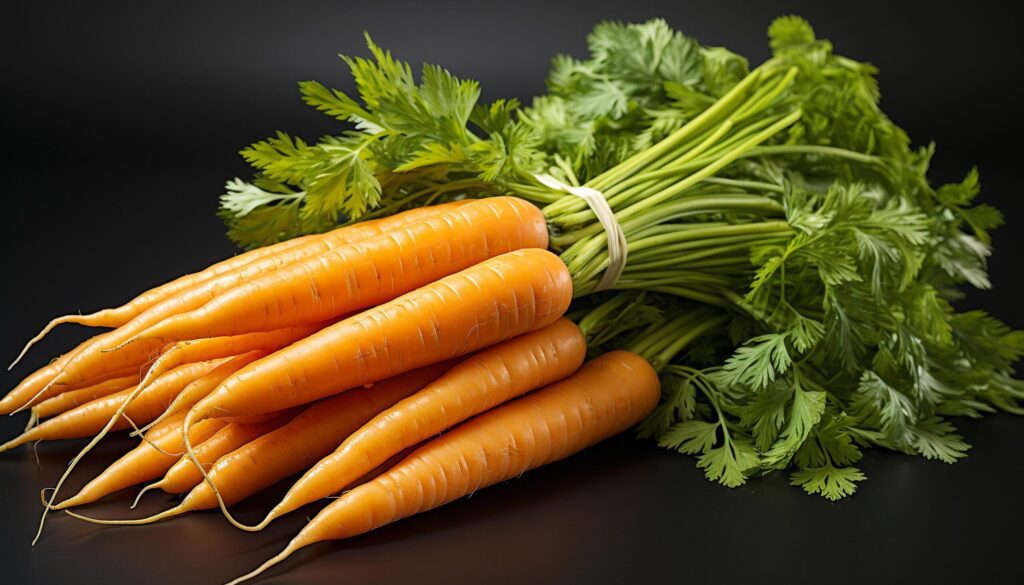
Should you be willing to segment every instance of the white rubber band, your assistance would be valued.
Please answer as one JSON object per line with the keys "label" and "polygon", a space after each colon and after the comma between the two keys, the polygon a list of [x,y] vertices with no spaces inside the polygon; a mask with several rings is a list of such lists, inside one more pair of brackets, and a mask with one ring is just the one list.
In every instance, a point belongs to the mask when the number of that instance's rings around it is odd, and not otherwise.
{"label": "white rubber band", "polygon": [[592,292],[599,292],[613,287],[620,277],[626,265],[627,253],[627,243],[624,233],[607,201],[601,192],[589,187],[568,185],[548,174],[538,174],[534,177],[541,183],[549,188],[579,197],[584,200],[594,213],[608,236],[608,265],[599,281]]}

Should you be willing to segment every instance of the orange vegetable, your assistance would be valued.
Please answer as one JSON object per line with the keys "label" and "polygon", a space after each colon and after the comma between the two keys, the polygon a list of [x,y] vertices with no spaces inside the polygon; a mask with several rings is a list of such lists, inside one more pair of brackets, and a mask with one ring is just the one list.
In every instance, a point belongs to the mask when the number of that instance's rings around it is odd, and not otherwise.
{"label": "orange vegetable", "polygon": [[304,325],[264,332],[259,332],[233,336],[219,337],[182,341],[174,344],[164,351],[160,357],[150,367],[141,383],[144,386],[164,372],[182,364],[235,356],[248,352],[258,350],[270,352],[275,351],[309,335],[329,323],[317,323],[310,325]]}
{"label": "orange vegetable", "polygon": [[[183,388],[166,402],[157,397],[157,405],[163,405],[162,411],[155,416],[149,416],[149,410],[143,423],[149,422],[148,427],[158,423],[166,417],[189,409],[219,386],[223,381],[249,364],[267,355],[264,351],[256,350],[224,361],[214,369],[203,376],[193,381]],[[153,402],[153,396],[164,396],[161,394],[151,393],[148,387],[139,391],[137,396],[128,395],[128,402],[149,400]]]}
{"label": "orange vegetable", "polygon": [[[207,471],[222,457],[271,432],[285,424],[296,415],[292,410],[264,422],[246,424],[240,423],[227,424],[195,448],[196,457]],[[203,476],[187,458],[181,457],[167,471],[161,480],[146,487],[143,491],[158,488],[168,493],[179,494],[187,492],[203,481]],[[175,420],[180,429],[184,416],[182,412],[168,420]],[[178,452],[183,452],[183,444]]]}
{"label": "orange vegetable", "polygon": [[[54,488],[43,512],[33,545],[41,535],[47,513],[51,508],[63,484],[80,461],[109,431],[136,425],[137,421],[145,423],[155,420],[165,414],[170,403],[182,392],[188,390],[188,382],[201,378],[197,376],[190,379],[184,384],[160,384],[164,378],[173,377],[176,371],[199,367],[199,375],[221,379],[264,353],[258,351],[228,360],[214,360],[181,366],[165,374],[144,389],[141,385],[84,405],[79,409],[87,409],[94,406],[83,418],[93,425],[100,423],[101,427],[91,440],[71,461]],[[48,421],[24,433],[19,439],[78,410],[78,408]],[[189,439],[191,425],[184,426],[185,444],[187,450],[191,450]],[[191,390],[194,395],[198,398],[201,391]],[[101,422],[108,414],[105,424]]]}
{"label": "orange vegetable", "polygon": [[[169,419],[146,434],[146,440],[115,462],[80,490],[77,494],[55,506],[57,510],[90,503],[117,491],[160,476],[178,460],[183,449],[182,422],[184,415]],[[208,438],[228,423],[210,418],[201,424],[194,426],[190,431],[190,440],[199,443],[209,440]]]}
{"label": "orange vegetable", "polygon": [[569,376],[579,368],[586,356],[586,342],[579,328],[569,320],[563,318],[543,329],[525,334],[475,354],[420,391],[379,414],[345,440],[333,453],[310,469],[293,486],[282,500],[255,529],[260,529],[277,517],[337,492],[402,450],[432,437],[465,420],[511,399]]}
{"label": "orange vegetable", "polygon": [[[112,429],[117,430],[128,428],[131,424],[118,413],[127,398],[136,388],[130,388],[94,400],[65,412],[41,423],[15,438],[0,446],[0,452],[33,441],[89,437],[101,432],[105,425],[113,419]],[[166,373],[155,381],[137,401],[124,411],[124,415],[137,423],[150,421],[162,412],[176,395],[191,382],[199,378],[217,366],[215,361],[180,366]]]}
{"label": "orange vegetable", "polygon": [[[477,201],[431,214],[425,219],[390,230],[378,236],[312,253],[304,246],[285,253],[302,251],[305,255],[275,270],[259,261],[242,268],[238,278],[228,286],[223,278],[211,281],[155,306],[119,329],[103,343],[91,344],[76,354],[51,383],[70,382],[95,376],[100,372],[120,367],[159,350],[167,342],[263,331],[322,321],[380,303],[498,253],[522,247],[546,246],[547,234],[543,216],[536,207],[515,198]],[[533,218],[532,224],[520,219],[525,217]]]}
{"label": "orange vegetable", "polygon": [[[442,374],[452,363],[446,362],[421,368],[375,384],[371,387],[352,390],[313,404],[285,425],[250,442],[218,460],[208,473],[211,481],[217,484],[226,503],[233,504],[264,488],[305,469],[330,452],[352,432],[381,411],[403,398],[412,394]],[[97,520],[72,514],[81,519],[103,524],[144,524],[180,515],[189,511],[216,508],[219,502],[207,482],[195,486],[178,506],[151,517],[134,520]]]}
{"label": "orange vegetable", "polygon": [[133,387],[138,384],[140,377],[136,374],[111,379],[77,390],[68,391],[43,401],[32,408],[38,418],[46,418],[51,417],[96,399]]}
{"label": "orange vegetable", "polygon": [[545,389],[484,413],[421,447],[380,476],[343,494],[313,518],[283,551],[252,572],[229,583],[233,585],[258,575],[299,549],[320,541],[353,537],[403,518],[438,507],[491,485],[514,478],[529,470],[566,457],[634,425],[652,411],[660,395],[658,378],[652,367],[638,355],[623,351],[612,351],[586,364],[574,375]]}
{"label": "orange vegetable", "polygon": [[277,269],[301,255],[318,254],[334,247],[381,234],[425,217],[442,209],[453,208],[465,203],[460,201],[428,208],[417,208],[392,216],[339,228],[325,234],[304,236],[241,254],[214,264],[197,273],[186,275],[165,284],[146,291],[124,305],[85,315],[68,315],[52,319],[42,331],[29,341],[8,369],[16,365],[31,347],[55,327],[63,323],[74,323],[95,327],[121,327],[150,308],[169,299],[174,300],[202,285],[216,282],[219,288],[234,286],[237,280],[262,271]]}
{"label": "orange vegetable", "polygon": [[0,414],[7,414],[14,413],[61,394],[95,385],[110,379],[132,375],[138,376],[146,360],[140,358],[139,364],[132,364],[113,370],[103,372],[99,375],[92,378],[72,383],[50,384],[59,373],[61,367],[78,349],[59,358],[49,365],[42,368],[26,378],[7,394],[0,402]]}
{"label": "orange vegetable", "polygon": [[227,418],[282,410],[361,385],[392,377],[405,371],[470,353],[553,323],[566,311],[573,293],[569,271],[556,255],[541,249],[525,249],[498,256],[344,320],[246,367],[228,378],[190,411],[185,425],[210,417]]}

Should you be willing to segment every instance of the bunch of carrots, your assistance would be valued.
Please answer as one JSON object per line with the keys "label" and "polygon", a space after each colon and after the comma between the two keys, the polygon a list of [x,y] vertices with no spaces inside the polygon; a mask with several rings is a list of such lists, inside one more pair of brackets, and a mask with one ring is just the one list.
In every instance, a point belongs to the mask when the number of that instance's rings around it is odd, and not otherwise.
{"label": "bunch of carrots", "polygon": [[[666,447],[696,455],[709,478],[729,486],[798,463],[793,482],[833,500],[851,494],[864,476],[852,465],[869,444],[954,462],[968,447],[942,417],[1020,410],[1024,385],[1013,378],[1012,364],[1024,354],[1024,336],[977,312],[956,313],[951,304],[958,283],[986,286],[987,232],[1002,220],[989,206],[972,206],[978,177],[934,189],[925,176],[930,150],[912,151],[908,137],[879,110],[872,67],[835,55],[804,20],[784,16],[769,29],[774,57],[756,68],[724,49],[699,46],[660,22],[595,28],[590,61],[555,60],[566,92],[521,111],[510,100],[478,105],[479,86],[429,65],[417,86],[411,68],[368,40],[374,60],[348,59],[364,104],[315,83],[302,84],[306,102],[358,128],[312,146],[282,134],[242,152],[259,170],[252,183],[232,181],[224,201],[234,239],[257,248],[147,291],[120,307],[53,319],[24,351],[62,322],[107,329],[27,377],[0,401],[0,414],[30,412],[26,432],[0,446],[0,452],[38,440],[90,438],[44,500],[37,541],[51,510],[101,524],[143,524],[215,507],[237,528],[252,532],[309,503],[336,496],[276,557],[233,583],[253,577],[310,543],[354,536],[553,462],[640,423]],[[95,519],[73,509],[139,484],[184,496],[180,504],[146,519]],[[70,498],[61,488],[80,460],[112,430],[139,436],[140,443]],[[250,526],[235,520],[228,506],[296,474],[300,477],[260,523]],[[584,90],[595,79],[633,91],[628,116],[652,124],[639,134],[615,107]],[[701,371],[675,360],[683,350],[697,364],[721,337],[733,357]],[[637,46],[653,55],[656,67],[637,58]],[[606,103],[611,113],[573,111]],[[569,114],[598,116],[590,121],[567,122]],[[609,291],[572,306],[573,298]],[[352,223],[321,233],[340,219]]]}
{"label": "bunch of carrots", "polygon": [[[259,530],[276,518],[309,503],[340,493],[275,557],[246,579],[312,542],[354,536],[415,513],[428,510],[569,455],[637,424],[651,412],[661,396],[658,377],[649,357],[666,351],[669,340],[647,347],[645,355],[623,350],[609,352],[587,362],[587,341],[579,326],[563,317],[573,296],[572,278],[565,264],[549,250],[545,218],[535,206],[513,196],[429,206],[248,252],[148,291],[121,307],[52,321],[111,327],[26,378],[0,402],[3,413],[31,411],[29,429],[0,447],[3,451],[32,441],[92,437],[44,502],[45,510],[63,510],[76,518],[108,524],[142,524],[219,506],[230,523],[244,530]],[[185,495],[180,504],[153,517],[134,520],[97,520],[70,510],[146,481],[150,489]],[[60,489],[77,462],[109,431],[132,429],[141,443],[66,500]],[[281,480],[300,473],[301,477],[259,525],[249,527],[233,519],[227,507]]]}

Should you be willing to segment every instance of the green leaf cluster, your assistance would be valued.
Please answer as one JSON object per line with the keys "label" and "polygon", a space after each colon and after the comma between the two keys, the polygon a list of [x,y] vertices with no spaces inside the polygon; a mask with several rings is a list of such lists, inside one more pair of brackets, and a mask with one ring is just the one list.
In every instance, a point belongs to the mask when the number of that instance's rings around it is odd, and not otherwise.
{"label": "green leaf cluster", "polygon": [[538,133],[543,151],[557,154],[569,162],[577,177],[586,180],[663,139],[709,106],[749,72],[745,59],[721,47],[703,48],[694,40],[670,28],[664,20],[655,19],[642,23],[601,22],[586,39],[591,56],[583,61],[562,54],[554,58],[548,80],[548,94],[534,99],[530,107],[521,112],[522,120]]}
{"label": "green leaf cluster", "polygon": [[410,65],[394,57],[366,36],[371,58],[341,56],[352,76],[356,91],[354,96],[311,80],[298,84],[303,102],[345,124],[348,129],[311,143],[282,132],[242,149],[241,155],[257,172],[250,182],[232,181],[223,197],[220,214],[228,226],[229,236],[244,249],[274,243],[302,233],[315,233],[344,222],[456,197],[503,191],[506,183],[539,169],[540,159],[533,131],[512,117],[519,104],[514,100],[498,100],[489,104],[479,103],[480,88],[476,81],[459,79],[438,65],[425,64],[417,80]]}

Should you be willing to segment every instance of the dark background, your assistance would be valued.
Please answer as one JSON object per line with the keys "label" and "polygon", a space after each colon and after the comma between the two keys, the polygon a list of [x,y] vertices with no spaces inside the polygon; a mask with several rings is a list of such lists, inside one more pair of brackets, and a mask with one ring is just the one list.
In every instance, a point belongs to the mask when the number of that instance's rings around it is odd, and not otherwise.
{"label": "dark background", "polygon": [[[1020,36],[1014,17],[984,3],[674,1],[508,2],[365,2],[66,3],[26,2],[5,5],[3,20],[0,161],[6,279],[0,290],[6,312],[0,356],[12,357],[25,339],[54,314],[112,305],[173,276],[202,267],[233,252],[214,213],[224,179],[248,174],[236,150],[281,128],[311,138],[338,129],[332,121],[299,103],[295,82],[313,78],[346,90],[352,85],[335,53],[364,53],[361,30],[415,65],[429,60],[482,83],[485,99],[541,93],[549,58],[558,51],[582,56],[585,33],[600,19],[640,20],[660,15],[706,44],[724,45],[758,62],[768,54],[763,32],[774,15],[801,13],[844,54],[880,66],[885,110],[920,143],[939,143],[932,174],[935,180],[956,180],[974,163],[982,170],[985,200],[1002,208],[1012,225],[996,234],[991,271],[996,290],[972,294],[961,306],[987,308],[1018,328],[1024,326],[1019,304],[1021,230],[1024,214],[1019,191],[1021,117]],[[777,475],[731,491],[706,481],[690,459],[623,437],[517,480],[350,542],[311,547],[264,583],[592,583],[788,580],[792,582],[944,582],[1009,577],[1022,551],[1020,500],[1024,422],[1002,414],[983,421],[957,422],[974,450],[955,467],[888,453],[870,453],[862,466],[870,477],[854,498],[834,504],[804,494]],[[103,529],[54,516],[37,548],[28,547],[39,510],[36,491],[53,483],[79,442],[40,445],[41,469],[28,448],[0,455],[0,581],[7,583],[221,583],[277,551],[305,520],[295,513],[259,535],[243,535],[209,512],[151,527]],[[6,387],[88,333],[70,326],[43,342],[17,370],[1,379]],[[130,444],[114,439],[88,460],[66,488],[70,494]],[[278,491],[237,506],[244,520],[261,516]],[[124,517],[127,493],[90,509],[97,516]],[[13,436],[25,420],[0,420],[0,436]],[[142,506],[148,512],[164,507],[170,499],[152,495]]]}

